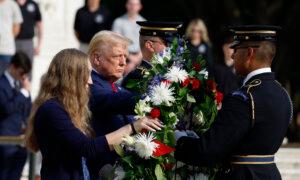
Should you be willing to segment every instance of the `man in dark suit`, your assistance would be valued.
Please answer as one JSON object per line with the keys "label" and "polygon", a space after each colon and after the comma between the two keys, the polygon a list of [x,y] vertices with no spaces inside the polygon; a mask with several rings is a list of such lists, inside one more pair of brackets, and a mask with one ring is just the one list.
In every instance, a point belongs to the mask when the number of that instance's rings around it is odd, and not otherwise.
{"label": "man in dark suit", "polygon": [[231,47],[235,50],[233,56],[236,73],[245,77],[242,87],[225,97],[222,108],[215,122],[209,130],[198,138],[186,137],[181,137],[177,142],[175,154],[175,158],[188,164],[204,166],[224,162],[230,162],[229,171],[220,178],[222,179],[244,180],[242,179],[260,180],[271,179],[273,180],[282,179],[274,161],[274,155],[281,145],[289,124],[292,117],[292,104],[288,94],[275,79],[270,67],[275,54],[276,48],[275,44],[276,38],[277,27],[269,26],[242,26],[233,28],[235,34],[234,41]]}
{"label": "man in dark suit", "polygon": [[[97,137],[105,135],[118,129],[123,126],[133,122],[126,115],[134,113],[135,99],[133,94],[114,83],[122,77],[126,63],[126,56],[129,54],[127,49],[130,42],[130,40],[114,32],[108,31],[101,31],[94,36],[90,43],[88,52],[93,69],[91,77],[92,76],[93,83],[90,87],[91,91],[90,104],[90,108],[92,112],[92,125]],[[96,161],[98,160],[92,162],[90,168],[96,177],[103,164],[98,163],[104,161]],[[117,155],[112,153],[106,157],[107,158],[106,162],[115,163]]]}
{"label": "man in dark suit", "polygon": [[[143,75],[145,69],[149,69],[152,67],[151,62],[154,53],[158,53],[163,52],[171,41],[172,41],[173,37],[177,35],[178,31],[178,30],[181,26],[181,23],[177,22],[160,22],[142,21],[138,21],[137,24],[141,26],[140,32],[140,36],[139,40],[140,42],[140,46],[143,58],[141,63],[135,70],[131,72],[126,76],[122,82],[122,87],[128,88],[128,83],[130,83],[130,81],[138,81],[142,80]],[[136,92],[135,89],[134,92]]]}
{"label": "man in dark suit", "polygon": [[222,42],[218,48],[219,54],[220,54],[219,61],[214,62],[213,70],[214,74],[214,78],[217,84],[217,89],[225,95],[226,95],[234,90],[235,90],[241,86],[241,82],[239,81],[243,80],[237,76],[234,71],[232,55],[234,50],[230,48],[230,44],[233,42],[233,38],[232,33],[229,33],[229,31],[225,31],[223,37],[224,35]]}
{"label": "man in dark suit", "polygon": [[[30,82],[27,75],[31,69],[31,63],[29,58],[23,53],[17,52],[12,58],[12,60],[8,68],[0,78],[0,136],[19,136],[23,134],[26,126],[26,121],[30,111],[31,106],[30,91]],[[26,161],[27,153],[26,149],[18,145],[0,145],[0,180],[12,179],[13,180],[19,180],[21,176],[22,171]]]}

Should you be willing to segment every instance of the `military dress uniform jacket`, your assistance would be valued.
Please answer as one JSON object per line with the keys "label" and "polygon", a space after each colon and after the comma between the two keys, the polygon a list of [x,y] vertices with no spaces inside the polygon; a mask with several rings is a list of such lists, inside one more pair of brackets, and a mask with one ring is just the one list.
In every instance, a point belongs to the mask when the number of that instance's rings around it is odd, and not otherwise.
{"label": "military dress uniform jacket", "polygon": [[[175,154],[176,159],[192,165],[211,165],[225,161],[230,162],[232,157],[236,155],[274,155],[281,145],[291,119],[292,109],[290,98],[286,92],[275,79],[273,73],[263,73],[253,77],[240,89],[226,96],[223,102],[223,106],[216,120],[210,129],[205,133],[201,135],[198,139],[187,137],[180,138],[177,143]],[[265,164],[253,164],[249,163],[244,164],[231,162],[231,170],[228,179],[249,179],[253,180],[278,179],[282,179],[275,163]]]}
{"label": "military dress uniform jacket", "polygon": [[[101,75],[94,71],[92,71],[92,77],[93,83],[90,87],[91,94],[90,101],[90,109],[92,113],[92,126],[95,132],[96,137],[103,136],[118,129],[132,121],[126,115],[134,114],[135,99],[132,93],[116,85],[113,85]],[[91,165],[92,168],[91,171],[97,171],[103,166],[102,161],[95,160]],[[102,158],[107,158],[106,162],[107,161],[113,164],[116,162],[117,155],[113,152]]]}
{"label": "military dress uniform jacket", "polygon": [[[143,77],[145,70],[149,70],[152,66],[148,61],[144,60],[142,60],[141,64],[134,70],[127,75],[122,82],[121,86],[127,89],[127,85],[130,80],[134,80],[138,82],[142,80],[143,78]],[[136,94],[137,92],[133,90],[129,90]]]}

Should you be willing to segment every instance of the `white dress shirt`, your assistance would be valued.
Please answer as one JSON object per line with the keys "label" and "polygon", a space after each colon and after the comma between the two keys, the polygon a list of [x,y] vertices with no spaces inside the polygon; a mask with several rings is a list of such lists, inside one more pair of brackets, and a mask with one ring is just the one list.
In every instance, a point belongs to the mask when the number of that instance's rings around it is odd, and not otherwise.
{"label": "white dress shirt", "polygon": [[247,82],[248,81],[252,78],[252,77],[257,75],[259,74],[272,72],[270,67],[266,68],[261,68],[253,71],[249,73],[243,81],[243,87]]}

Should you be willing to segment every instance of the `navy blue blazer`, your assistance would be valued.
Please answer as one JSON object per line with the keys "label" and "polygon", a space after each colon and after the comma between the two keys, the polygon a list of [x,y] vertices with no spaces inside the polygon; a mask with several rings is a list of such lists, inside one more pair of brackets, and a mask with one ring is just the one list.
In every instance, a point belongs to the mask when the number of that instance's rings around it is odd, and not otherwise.
{"label": "navy blue blazer", "polygon": [[26,124],[27,117],[28,117],[30,112],[31,106],[31,100],[30,98],[26,98],[23,94],[18,91],[10,86],[9,82],[5,75],[3,74],[0,78],[0,135],[7,135],[14,136],[22,134],[22,124],[24,123]]}
{"label": "navy blue blazer", "polygon": [[[97,137],[105,135],[118,129],[132,121],[127,115],[134,114],[135,100],[135,96],[130,92],[116,85],[117,92],[113,92],[111,83],[102,76],[96,72],[92,70],[92,77],[93,83],[90,87],[91,92],[90,103],[90,109],[92,113],[92,125]],[[99,159],[95,159],[89,162],[89,168],[92,174],[96,176],[101,168],[104,164]],[[118,156],[115,152],[112,152],[106,156],[110,164],[114,164]]]}
{"label": "navy blue blazer", "polygon": [[105,161],[106,154],[110,152],[106,138],[102,136],[95,138],[90,138],[85,135],[77,128],[73,124],[68,114],[60,103],[55,99],[50,99],[39,107],[36,113],[34,127],[38,144],[42,154],[42,162],[41,175],[42,179],[56,180],[60,180],[73,179],[71,180],[83,179],[83,174],[82,170],[81,157],[84,157],[88,159],[94,159],[96,158]]}
{"label": "navy blue blazer", "polygon": [[118,91],[114,92],[112,89],[111,83],[102,76],[94,71],[92,71],[92,77],[93,83],[90,87],[91,92],[90,103],[90,107],[93,117],[92,119],[93,127],[97,137],[112,132],[129,123],[131,121],[125,116],[128,115],[134,114],[134,109],[136,101],[135,100],[134,95],[130,92],[116,85]]}

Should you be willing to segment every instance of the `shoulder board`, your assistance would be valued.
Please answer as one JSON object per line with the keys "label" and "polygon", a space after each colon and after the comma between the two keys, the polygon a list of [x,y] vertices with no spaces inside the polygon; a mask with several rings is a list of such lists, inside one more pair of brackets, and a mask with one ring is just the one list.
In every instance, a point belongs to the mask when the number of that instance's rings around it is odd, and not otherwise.
{"label": "shoulder board", "polygon": [[246,92],[241,90],[238,90],[231,93],[231,95],[235,97],[239,97],[243,99],[245,101],[247,101],[249,99],[247,93]]}

